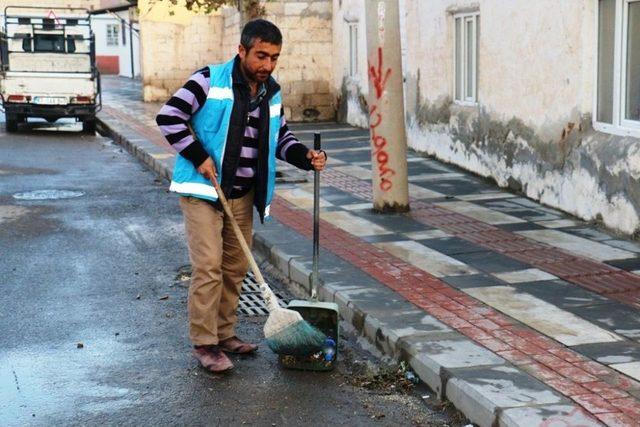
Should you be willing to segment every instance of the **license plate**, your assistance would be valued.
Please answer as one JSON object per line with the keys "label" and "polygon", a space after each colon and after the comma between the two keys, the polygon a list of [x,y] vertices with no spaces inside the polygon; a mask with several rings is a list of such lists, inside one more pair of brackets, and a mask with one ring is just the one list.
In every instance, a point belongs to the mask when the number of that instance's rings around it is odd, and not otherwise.
{"label": "license plate", "polygon": [[33,103],[37,104],[56,105],[66,105],[68,100],[64,97],[49,97],[37,96],[33,98]]}

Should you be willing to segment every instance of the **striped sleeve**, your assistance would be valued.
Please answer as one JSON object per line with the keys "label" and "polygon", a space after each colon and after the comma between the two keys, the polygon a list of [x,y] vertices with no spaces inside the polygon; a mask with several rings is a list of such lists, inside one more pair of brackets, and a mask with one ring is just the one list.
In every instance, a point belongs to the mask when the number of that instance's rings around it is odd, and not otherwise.
{"label": "striped sleeve", "polygon": [[283,108],[281,108],[280,119],[281,124],[280,125],[279,135],[276,152],[276,157],[281,160],[285,161],[301,169],[308,170],[312,169],[311,161],[306,157],[308,150],[308,148],[298,140],[288,127]]}
{"label": "striped sleeve", "polygon": [[210,156],[200,142],[194,139],[187,126],[190,119],[202,106],[206,100],[210,84],[209,68],[205,67],[193,74],[190,78],[167,102],[158,113],[156,120],[161,132],[174,149],[193,163],[196,168]]}

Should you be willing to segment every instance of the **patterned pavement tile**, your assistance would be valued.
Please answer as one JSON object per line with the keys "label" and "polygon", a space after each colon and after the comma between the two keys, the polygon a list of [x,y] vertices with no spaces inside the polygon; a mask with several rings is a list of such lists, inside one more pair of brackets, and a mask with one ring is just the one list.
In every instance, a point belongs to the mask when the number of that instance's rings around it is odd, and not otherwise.
{"label": "patterned pavement tile", "polygon": [[536,221],[536,224],[540,225],[544,227],[553,229],[569,227],[575,226],[579,224],[578,222],[573,220],[567,219],[560,219],[558,220],[540,221]]}
{"label": "patterned pavement tile", "polygon": [[640,362],[640,343],[625,340],[613,343],[604,343],[586,344],[574,347],[574,350],[589,357],[590,358],[607,365],[616,364],[621,364],[633,362]]}
{"label": "patterned pavement tile", "polygon": [[454,255],[456,259],[477,269],[489,273],[500,273],[531,268],[531,266],[498,253],[490,251],[480,252]]}
{"label": "patterned pavement tile", "polygon": [[479,246],[457,237],[444,237],[442,238],[417,240],[422,244],[428,247],[446,255],[451,255],[475,252],[486,252],[485,248]]}
{"label": "patterned pavement tile", "polygon": [[458,289],[464,290],[466,288],[491,287],[492,286],[505,286],[506,284],[495,277],[490,275],[480,273],[478,274],[473,274],[458,276],[445,276],[440,279]]}
{"label": "patterned pavement tile", "polygon": [[600,261],[611,260],[616,260],[630,258],[634,258],[636,254],[583,238],[571,235],[562,231],[548,229],[544,230],[520,231],[516,234],[544,243],[567,250],[578,255]]}
{"label": "patterned pavement tile", "polygon": [[515,288],[506,286],[498,286],[494,287],[470,288],[463,290],[475,298],[538,331],[568,346],[598,342],[612,342],[621,341],[622,338],[570,313],[544,301],[525,293],[519,292]]}
{"label": "patterned pavement tile", "polygon": [[391,234],[392,231],[349,213],[342,211],[335,212],[325,212],[321,218],[337,227],[357,236],[367,236],[376,235]]}
{"label": "patterned pavement tile", "polygon": [[496,273],[495,276],[504,281],[511,284],[518,283],[538,281],[554,280],[559,278],[555,276],[538,269],[533,268],[529,269],[509,272],[500,273]]}
{"label": "patterned pavement tile", "polygon": [[628,376],[637,380],[640,380],[640,361],[634,361],[636,362],[631,362],[615,364],[612,364],[609,366],[623,373]]}
{"label": "patterned pavement tile", "polygon": [[562,309],[572,308],[611,302],[609,299],[598,294],[584,289],[577,285],[558,279],[559,280],[528,282],[518,283],[516,286],[518,290],[525,292]]}
{"label": "patterned pavement tile", "polygon": [[476,270],[463,263],[414,241],[406,241],[402,242],[378,243],[376,246],[397,257],[437,277],[471,274],[476,273]]}
{"label": "patterned pavement tile", "polygon": [[451,202],[447,202],[435,203],[435,205],[440,207],[472,217],[476,220],[495,225],[500,224],[520,223],[525,221],[519,218],[502,213],[469,202],[459,201],[453,201]]}
{"label": "patterned pavement tile", "polygon": [[604,328],[611,330],[620,335],[626,337],[640,343],[640,311],[620,303],[614,302],[608,302],[604,304],[600,304],[578,307],[566,307],[567,310],[583,318],[588,319]]}

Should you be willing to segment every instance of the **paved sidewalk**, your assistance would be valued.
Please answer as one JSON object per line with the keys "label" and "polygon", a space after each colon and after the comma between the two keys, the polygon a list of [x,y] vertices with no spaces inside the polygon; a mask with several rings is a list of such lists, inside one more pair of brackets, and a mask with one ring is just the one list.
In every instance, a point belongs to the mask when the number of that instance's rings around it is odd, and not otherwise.
{"label": "paved sidewalk", "polygon": [[[480,425],[640,425],[640,244],[613,235],[512,193],[454,167],[410,153],[409,158],[411,212],[404,215],[381,215],[371,212],[370,157],[367,131],[333,123],[292,125],[299,138],[310,143],[314,131],[322,131],[324,147],[330,155],[329,169],[322,174],[321,275],[324,283],[320,295],[339,304],[342,316],[389,356],[406,358],[425,383]],[[311,262],[312,183],[280,184],[272,210],[274,221],[255,227],[255,251],[271,260],[294,281],[308,288]],[[160,105],[141,103],[138,84],[122,79],[105,79],[105,106],[100,116],[104,129],[162,176],[169,177],[175,155],[157,130],[153,119]]]}

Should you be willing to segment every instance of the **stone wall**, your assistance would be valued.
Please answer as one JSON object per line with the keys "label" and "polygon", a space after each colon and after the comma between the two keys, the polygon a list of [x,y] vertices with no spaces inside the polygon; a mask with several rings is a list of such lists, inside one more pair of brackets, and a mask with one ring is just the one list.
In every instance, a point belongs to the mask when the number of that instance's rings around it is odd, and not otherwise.
{"label": "stone wall", "polygon": [[[206,64],[224,61],[236,54],[240,38],[242,15],[234,8],[225,8],[210,16],[192,14],[178,7],[173,8],[164,2],[147,11],[144,0],[140,2],[141,42],[143,80],[145,101],[164,101],[179,88],[192,72]],[[281,84],[286,116],[293,121],[326,120],[335,119],[335,93],[330,82],[333,64],[332,0],[291,1],[287,0],[274,0],[265,3],[266,13],[265,18],[274,22],[282,31],[284,40],[283,51],[274,76]],[[175,14],[168,14],[171,9]]]}
{"label": "stone wall", "polygon": [[331,79],[333,64],[332,0],[293,1],[287,0],[275,0],[266,3],[266,18],[274,22],[283,32],[283,49],[275,75],[282,88],[285,113],[290,120],[295,121],[330,120],[335,118],[335,92],[331,86]]}
{"label": "stone wall", "polygon": [[191,13],[180,5],[173,7],[166,1],[154,3],[152,9],[148,5],[148,0],[139,1],[140,15],[140,40],[141,64],[144,93],[144,100],[148,102],[165,101],[182,86],[192,73],[208,64],[223,61],[221,45],[223,30],[223,21],[222,10],[210,15]]}

